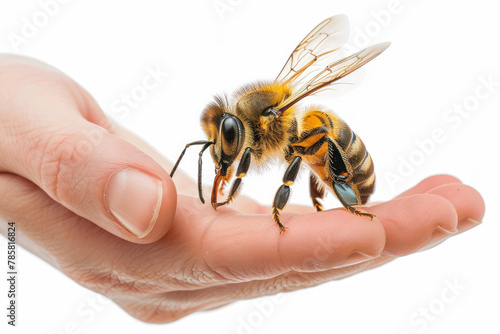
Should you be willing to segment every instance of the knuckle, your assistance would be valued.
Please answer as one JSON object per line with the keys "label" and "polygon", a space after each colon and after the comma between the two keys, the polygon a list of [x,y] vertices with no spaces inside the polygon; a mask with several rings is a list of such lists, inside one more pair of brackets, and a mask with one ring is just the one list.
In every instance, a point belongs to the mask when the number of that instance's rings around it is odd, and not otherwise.
{"label": "knuckle", "polygon": [[45,142],[35,146],[40,147],[38,152],[40,164],[39,165],[39,178],[42,186],[52,197],[61,202],[68,202],[74,194],[75,182],[81,182],[82,172],[85,168],[86,160],[91,148],[84,136],[70,135],[59,132],[52,134]]}

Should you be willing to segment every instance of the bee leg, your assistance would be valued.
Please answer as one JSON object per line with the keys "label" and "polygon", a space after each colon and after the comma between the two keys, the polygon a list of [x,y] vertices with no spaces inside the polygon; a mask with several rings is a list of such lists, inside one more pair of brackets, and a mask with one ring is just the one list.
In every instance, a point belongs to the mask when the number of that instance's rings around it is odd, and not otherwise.
{"label": "bee leg", "polygon": [[238,189],[239,189],[242,179],[247,173],[250,166],[251,160],[251,153],[252,151],[250,147],[247,147],[244,152],[238,166],[236,175],[236,179],[232,185],[231,189],[228,196],[225,201],[217,203],[212,203],[213,208],[216,209],[220,206],[228,204],[236,197]]}
{"label": "bee leg", "polygon": [[370,220],[374,220],[373,219],[375,216],[376,215],[360,211],[355,208],[351,206],[349,206],[345,208],[350,211],[352,213],[358,216],[360,216],[370,218]]}
{"label": "bee leg", "polygon": [[208,141],[204,140],[200,140],[202,141],[197,141],[186,144],[185,147],[181,153],[174,166],[170,174],[170,178],[171,176],[172,178],[176,170],[186,151],[188,147],[192,146],[193,145],[202,145],[208,143]]}
{"label": "bee leg", "polygon": [[358,200],[356,194],[352,188],[349,184],[342,180],[340,176],[335,180],[334,179],[332,186],[335,193],[338,198],[346,210],[356,215],[370,218],[372,221],[375,215],[368,213],[360,211],[353,207],[353,205],[359,205]]}
{"label": "bee leg", "polygon": [[281,224],[280,213],[283,209],[287,203],[290,195],[290,187],[294,182],[300,168],[301,157],[297,156],[292,161],[285,172],[283,179],[283,184],[278,190],[274,198],[273,205],[273,209],[272,214],[275,221],[278,225],[280,229],[280,233],[286,230],[286,227]]}
{"label": "bee leg", "polygon": [[310,194],[313,204],[313,205],[317,211],[323,211],[323,207],[319,200],[323,198],[325,193],[325,188],[321,186],[315,174],[311,173],[310,176]]}
{"label": "bee leg", "polygon": [[345,181],[349,179],[349,171],[339,150],[336,146],[334,140],[330,139],[328,142],[328,162],[330,175],[333,179],[332,183],[332,187],[335,193],[335,194],[346,210],[356,215],[368,217],[373,220],[374,215],[360,211],[353,207],[355,205],[361,205],[361,200],[358,191],[356,191]]}

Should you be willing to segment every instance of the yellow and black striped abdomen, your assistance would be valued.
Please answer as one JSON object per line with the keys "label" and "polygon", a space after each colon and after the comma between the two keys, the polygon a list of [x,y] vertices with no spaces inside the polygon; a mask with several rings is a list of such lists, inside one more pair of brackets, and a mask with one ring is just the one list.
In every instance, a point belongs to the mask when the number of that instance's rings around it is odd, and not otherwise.
{"label": "yellow and black striped abdomen", "polygon": [[362,141],[350,128],[347,124],[333,113],[328,111],[320,111],[315,108],[307,110],[303,117],[299,120],[297,141],[291,144],[297,154],[301,155],[307,163],[326,185],[332,186],[333,178],[331,171],[335,169],[330,166],[332,159],[329,155],[329,143],[334,146],[337,152],[333,159],[338,161],[344,171],[339,170],[338,174],[347,173],[349,183],[359,195],[360,204],[364,204],[373,191],[375,179],[374,168],[373,162]]}
{"label": "yellow and black striped abdomen", "polygon": [[365,204],[372,193],[374,189],[375,179],[374,165],[371,157],[361,139],[352,131],[352,137],[350,145],[347,150],[346,155],[350,164],[352,169],[353,181],[356,185],[361,199],[361,204]]}

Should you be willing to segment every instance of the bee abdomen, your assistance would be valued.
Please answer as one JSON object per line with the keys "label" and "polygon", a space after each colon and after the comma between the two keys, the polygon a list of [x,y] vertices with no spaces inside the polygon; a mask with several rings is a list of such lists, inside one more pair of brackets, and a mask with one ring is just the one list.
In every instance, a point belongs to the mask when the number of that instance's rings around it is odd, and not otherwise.
{"label": "bee abdomen", "polygon": [[361,204],[366,203],[374,188],[375,177],[373,162],[362,141],[350,128],[344,121],[331,112],[312,109],[305,113],[301,121],[301,130],[296,142],[292,144],[294,151],[303,156],[320,178],[327,184],[332,183],[332,175],[327,161],[329,157],[328,150],[328,142],[332,140],[336,142],[335,147],[342,152],[334,160],[342,159],[345,166],[338,167],[344,171],[348,171],[352,173],[353,181],[357,188],[360,196]]}
{"label": "bee abdomen", "polygon": [[352,137],[351,141],[347,147],[345,151],[353,170],[359,166],[365,161],[367,152],[363,142],[353,131],[352,133]]}
{"label": "bee abdomen", "polygon": [[354,177],[352,178],[357,186],[360,196],[362,204],[366,203],[369,197],[374,189],[375,180],[374,165],[372,161],[371,157],[367,151],[365,157],[361,163],[353,170]]}
{"label": "bee abdomen", "polygon": [[361,198],[361,204],[366,203],[374,188],[375,180],[374,165],[371,157],[361,139],[352,131],[352,139],[346,153],[353,172],[353,180],[357,187]]}

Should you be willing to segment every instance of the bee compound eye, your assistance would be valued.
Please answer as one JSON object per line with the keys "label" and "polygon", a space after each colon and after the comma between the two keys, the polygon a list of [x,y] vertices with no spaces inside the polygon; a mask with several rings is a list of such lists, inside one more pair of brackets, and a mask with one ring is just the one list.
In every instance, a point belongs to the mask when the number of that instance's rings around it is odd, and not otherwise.
{"label": "bee compound eye", "polygon": [[243,125],[237,117],[233,115],[228,115],[222,122],[220,129],[221,137],[221,162],[232,163],[237,156],[240,150],[244,140],[244,130]]}
{"label": "bee compound eye", "polygon": [[238,125],[236,121],[231,117],[225,118],[222,124],[221,130],[224,140],[229,144],[233,143],[234,142],[238,132]]}

